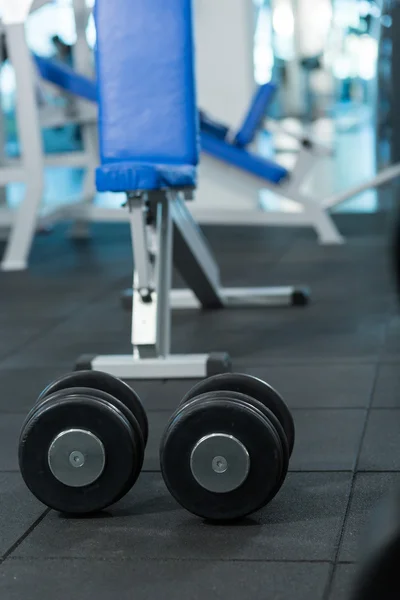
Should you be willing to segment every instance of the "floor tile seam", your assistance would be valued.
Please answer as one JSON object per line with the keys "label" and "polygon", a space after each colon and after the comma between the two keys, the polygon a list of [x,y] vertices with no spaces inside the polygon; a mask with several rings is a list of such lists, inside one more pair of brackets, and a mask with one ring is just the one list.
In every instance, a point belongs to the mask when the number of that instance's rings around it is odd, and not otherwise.
{"label": "floor tile seam", "polygon": [[[23,411],[14,411],[4,410],[0,409],[0,415],[3,416],[7,415],[8,416],[15,416],[22,417],[27,415],[28,409]],[[33,403],[32,401],[32,405],[33,407]],[[1,377],[1,372],[0,375]]]}
{"label": "floor tile seam", "polygon": [[[367,429],[371,407],[377,383],[379,370],[379,361],[376,366],[370,393],[367,411],[362,430],[355,460],[353,473],[352,474],[348,496],[344,512],[336,539],[335,550],[334,565],[338,562],[341,547],[344,539],[346,523],[349,516],[355,487],[355,483],[358,471],[358,467],[363,444]],[[330,571],[330,576],[327,582],[323,600],[328,600],[332,589],[336,567],[336,566]],[[381,345],[385,343],[382,340]]]}
{"label": "floor tile seam", "polygon": [[285,258],[292,249],[293,251],[293,246],[295,241],[293,238],[288,240],[283,247],[279,249],[279,254],[278,252],[279,258],[277,258],[276,263],[274,260],[274,267],[278,267],[285,263]]}
{"label": "floor tile seam", "polygon": [[[342,469],[315,469],[305,468],[307,469],[296,468],[292,469],[289,466],[288,473],[299,474],[327,474],[331,475],[336,474],[345,474],[343,473],[353,474],[353,469],[346,468]],[[162,469],[151,469],[143,468],[141,472],[144,473],[160,473]],[[389,473],[400,472],[400,468],[397,470],[392,470],[386,471]],[[374,472],[381,473],[381,471],[371,471]]]}
{"label": "floor tile seam", "polygon": [[331,563],[327,579],[325,583],[324,590],[322,596],[322,600],[329,600],[330,595],[333,583],[336,570],[337,567],[335,562],[334,559]]}
{"label": "floor tile seam", "polygon": [[0,558],[0,565],[12,555],[12,554],[25,540],[35,529],[45,518],[49,513],[51,509],[47,507],[41,514],[15,542],[8,549]]}
{"label": "floor tile seam", "polygon": [[0,370],[3,363],[20,353],[22,349],[36,342],[48,334],[57,327],[64,321],[61,317],[57,322],[52,324],[36,333],[24,340],[24,342],[19,345],[11,351],[0,357]]}
{"label": "floor tile seam", "polygon": [[[290,409],[294,412],[337,412],[341,411],[346,412],[352,411],[361,412],[365,412],[369,410],[367,406],[324,406],[320,407],[312,406],[297,406]],[[146,408],[147,415],[168,415],[172,413],[175,407],[169,408]],[[19,410],[1,409],[0,407],[0,414],[2,415],[17,416],[26,415],[26,410]],[[370,410],[377,412],[398,411],[400,410],[400,406],[387,406],[383,407],[375,407]],[[0,368],[0,377],[1,375],[1,366]],[[143,404],[147,404],[145,400]]]}
{"label": "floor tile seam", "polygon": [[[354,468],[355,474],[358,470],[362,449],[369,421],[370,416],[372,411],[373,402],[374,397],[377,386],[379,375],[380,367],[379,362],[376,365],[372,383],[371,388],[369,399],[366,409],[367,413],[363,428],[361,435],[356,458]],[[382,352],[382,348],[384,344],[383,340],[381,344],[380,352]]]}
{"label": "floor tile seam", "polygon": [[[399,468],[387,469],[388,468],[380,469],[367,469],[363,468],[355,470],[350,468],[336,469],[313,469],[307,468],[303,469],[299,468],[289,468],[288,472],[294,474],[310,474],[308,475],[317,474],[351,474],[387,474],[400,473],[400,466]],[[21,473],[17,467],[16,469],[0,469],[0,474],[16,474]],[[143,468],[141,472],[148,474],[157,474],[161,472],[161,469],[147,468]]]}
{"label": "floor tile seam", "polygon": [[[273,359],[259,364],[254,362],[252,366],[257,369],[260,369],[264,367],[278,366],[291,367],[302,367],[306,366],[317,369],[322,363],[326,366],[341,367],[349,367],[349,362],[341,357],[331,359],[319,359],[326,362],[320,362],[316,364],[315,360],[313,358],[309,359],[308,363],[303,362],[306,359],[301,359],[301,362],[297,362],[295,358],[292,362],[283,362],[278,359]],[[361,359],[361,362],[351,363],[351,365],[362,366],[375,366],[378,360],[370,359]],[[241,364],[245,368],[249,368],[250,364]],[[239,365],[240,361],[238,361]]]}
{"label": "floor tile seam", "polygon": [[[62,325],[65,325],[78,311],[82,309],[82,305],[80,305],[71,310],[71,312],[64,316],[59,318],[56,323],[46,328],[39,333],[35,334],[15,349],[10,353],[8,353],[0,358],[0,371],[3,362],[10,359],[19,353],[23,347],[27,345],[31,346],[31,344],[36,342],[50,333],[54,330]],[[104,288],[102,292],[98,291],[95,296],[94,294],[87,302],[82,303],[86,307],[90,307],[101,299],[104,293]]]}
{"label": "floor tile seam", "polygon": [[[258,363],[251,359],[239,359],[232,357],[233,363],[239,363],[241,369],[253,368],[286,367],[320,366],[340,366],[344,365],[365,366],[375,366],[379,363],[378,352],[364,358],[358,358],[357,355],[352,356],[345,362],[342,356],[339,355],[326,358],[321,358],[317,355],[301,359],[295,358],[275,358],[263,360],[263,363]],[[397,360],[400,362],[400,352]]]}
{"label": "floor tile seam", "polygon": [[382,356],[383,356],[387,338],[387,335],[390,325],[389,319],[385,326],[378,354],[378,360],[376,365],[373,379],[371,389],[370,396],[367,408],[367,414],[362,433],[358,449],[354,470],[355,474],[358,470],[363,445],[369,421],[371,413],[373,409],[373,402],[378,382],[380,370],[380,361]]}
{"label": "floor tile seam", "polygon": [[[309,475],[318,474],[322,475],[327,474],[331,475],[336,474],[389,474],[387,475],[400,473],[400,466],[399,468],[387,469],[388,468],[380,469],[370,469],[360,468],[355,471],[352,469],[347,468],[339,469],[313,469],[307,468],[303,469],[299,468],[289,468],[288,473],[295,474]],[[140,473],[151,474],[157,474],[161,473],[161,469],[147,468],[143,468]],[[17,469],[0,469],[0,474],[19,474],[21,470]]]}
{"label": "floor tile seam", "polygon": [[[358,412],[370,410],[367,405],[361,406],[350,406],[322,406],[321,407],[315,406],[291,406],[289,407],[291,411],[317,412],[318,411],[322,412],[335,411],[360,411]],[[173,408],[146,408],[146,412],[149,414],[164,413],[169,413],[175,409]],[[385,411],[390,410],[400,410],[400,405],[398,408],[394,406],[393,407],[387,406],[389,407],[383,407],[373,408],[373,410],[381,410]],[[144,404],[146,404],[146,400],[144,400]],[[3,412],[0,408],[0,413]],[[1,375],[1,368],[0,373]]]}
{"label": "floor tile seam", "polygon": [[[378,355],[378,373],[381,364],[388,355],[385,352],[390,326],[394,316],[389,313],[387,315],[387,320],[385,324],[384,331],[382,335],[382,339],[379,350]],[[396,356],[396,354],[395,354],[391,356]],[[400,357],[400,352],[399,355]]]}
{"label": "floor tile seam", "polygon": [[89,562],[135,563],[140,562],[180,562],[184,563],[191,562],[208,563],[212,564],[217,563],[240,563],[285,564],[320,564],[333,565],[333,561],[326,559],[301,559],[297,560],[291,559],[281,559],[277,560],[273,559],[234,558],[217,558],[193,557],[171,557],[137,556],[133,557],[105,555],[103,556],[46,556],[37,556],[22,555],[18,556],[9,556],[2,562],[43,562],[47,561],[62,562],[76,561]]}

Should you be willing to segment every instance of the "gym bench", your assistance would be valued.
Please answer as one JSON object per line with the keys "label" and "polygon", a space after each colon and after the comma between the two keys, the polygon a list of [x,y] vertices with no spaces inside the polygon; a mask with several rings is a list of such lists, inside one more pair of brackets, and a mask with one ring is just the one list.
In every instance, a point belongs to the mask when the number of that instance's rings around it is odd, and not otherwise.
{"label": "gym bench", "polygon": [[[97,169],[96,182],[98,192],[126,192],[132,238],[135,269],[133,280],[132,341],[133,353],[126,356],[85,356],[78,360],[78,368],[101,370],[122,378],[191,378],[200,377],[231,369],[227,354],[171,355],[171,308],[201,306],[205,308],[222,308],[226,306],[260,306],[306,304],[308,296],[305,290],[292,288],[224,289],[220,286],[219,269],[204,237],[187,208],[187,203],[196,187],[199,152],[198,143],[198,119],[195,88],[191,2],[187,0],[174,0],[173,7],[157,0],[153,10],[158,10],[158,18],[148,11],[146,0],[135,0],[135,21],[131,20],[132,4],[126,0],[117,0],[113,4],[98,2],[95,12],[97,35],[96,59],[99,105],[99,131],[101,166]],[[190,289],[170,293],[173,263]],[[157,35],[159,21],[163,23],[163,35]],[[131,84],[125,73],[136,73]]]}

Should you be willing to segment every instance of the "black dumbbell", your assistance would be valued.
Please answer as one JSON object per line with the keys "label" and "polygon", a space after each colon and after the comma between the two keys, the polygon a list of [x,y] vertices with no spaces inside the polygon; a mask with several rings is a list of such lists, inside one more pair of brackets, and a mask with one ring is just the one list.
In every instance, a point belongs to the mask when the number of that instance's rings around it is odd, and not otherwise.
{"label": "black dumbbell", "polygon": [[184,398],[168,423],[161,442],[160,451],[161,470],[167,487],[176,500],[190,512],[208,520],[218,521],[239,519],[259,509],[269,503],[282,486],[286,476],[295,436],[294,424],[290,411],[277,392],[264,382],[251,376],[239,374],[225,374],[212,377],[196,385]]}
{"label": "black dumbbell", "polygon": [[352,588],[351,600],[398,600],[400,596],[400,581],[399,572],[400,550],[400,490],[396,490],[388,495],[373,512],[372,518],[364,534],[361,545],[362,549],[357,572]]}
{"label": "black dumbbell", "polygon": [[146,414],[139,398],[129,386],[111,375],[94,371],[82,371],[66,375],[49,385],[41,394],[23,424],[19,445],[19,463],[22,476],[29,489],[44,504],[63,513],[83,515],[101,510],[116,502],[128,492],[136,481],[142,468],[148,435],[148,424]]}

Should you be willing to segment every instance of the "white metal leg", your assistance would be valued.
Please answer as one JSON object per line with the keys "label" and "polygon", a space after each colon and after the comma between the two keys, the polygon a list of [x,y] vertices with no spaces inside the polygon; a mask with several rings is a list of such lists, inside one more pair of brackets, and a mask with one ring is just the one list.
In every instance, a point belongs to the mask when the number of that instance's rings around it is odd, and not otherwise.
{"label": "white metal leg", "polygon": [[173,205],[174,208],[172,212],[175,229],[175,236],[174,245],[176,249],[174,256],[175,266],[190,289],[186,290],[172,290],[171,295],[172,308],[178,308],[179,299],[185,308],[189,297],[191,297],[201,304],[203,308],[211,308],[265,306],[276,306],[300,304],[307,304],[308,292],[302,288],[285,287],[275,288],[221,288],[219,268],[206,240],[196,222],[191,217],[186,203],[182,198],[178,197]]}
{"label": "white metal leg", "polygon": [[[80,204],[88,207],[93,206],[96,197],[95,172],[98,162],[98,151],[97,124],[87,123],[82,126],[82,134],[85,153],[88,159],[85,172],[82,190],[82,198]],[[81,218],[76,218],[73,223],[69,231],[69,236],[73,239],[86,239],[90,236],[89,227],[90,221],[87,217],[88,213],[83,212]]]}
{"label": "white metal leg", "polygon": [[342,192],[331,196],[325,199],[322,203],[323,207],[326,209],[332,208],[360,194],[361,193],[370,189],[376,189],[400,177],[400,165],[396,164],[385,169],[374,178],[360,184]]}
{"label": "white metal leg", "polygon": [[97,124],[86,124],[81,128],[83,129],[82,136],[83,134],[84,147],[88,157],[87,171],[86,171],[82,194],[84,201],[92,203],[96,195],[95,176],[95,171],[99,161],[98,147]]}
{"label": "white metal leg", "polygon": [[[230,364],[226,356],[224,364],[224,355],[198,354],[200,355],[173,355],[163,358],[134,359],[133,355],[119,355],[101,356],[82,358],[77,365],[78,369],[100,370],[125,380],[152,379],[185,379],[204,378],[213,374],[230,371]],[[225,364],[225,370],[222,369]]]}
{"label": "white metal leg", "polygon": [[[226,308],[239,308],[278,307],[298,305],[305,305],[308,301],[308,294],[305,288],[297,288],[290,286],[284,287],[234,288],[220,288],[220,293]],[[191,289],[175,289],[171,291],[170,301],[172,309],[180,310],[201,308],[201,303]]]}
{"label": "white metal leg", "polygon": [[[331,216],[318,200],[302,193],[302,185],[313,161],[312,156],[306,157],[305,153],[300,153],[298,165],[290,179],[280,185],[269,185],[263,180],[208,156],[204,156],[200,165],[199,180],[199,187],[196,192],[195,201],[188,203],[188,208],[196,220],[202,224],[269,226],[293,226],[310,227],[314,229],[321,243],[330,244],[344,243],[342,238]],[[281,198],[285,210],[275,211],[265,210],[260,200],[261,190],[267,190]]]}
{"label": "white metal leg", "polygon": [[[77,72],[90,78],[94,77],[91,52],[86,39],[86,30],[90,13],[87,5],[86,0],[73,0],[74,17],[77,36],[76,42],[73,48],[74,65]],[[97,123],[86,123],[81,126],[83,147],[88,157],[88,161],[84,178],[81,202],[85,205],[92,205],[96,197],[95,176],[95,170],[98,164],[98,154]],[[85,239],[89,237],[89,220],[84,218],[74,220],[69,232],[69,237],[76,239]],[[87,102],[77,99],[77,103],[78,113],[88,108]]]}
{"label": "white metal leg", "polygon": [[[219,293],[223,304],[223,308],[229,309],[258,308],[273,308],[289,306],[305,306],[309,301],[310,294],[308,288],[304,287],[283,286],[281,287],[259,287],[251,288],[247,287],[239,288],[219,288]],[[201,302],[191,289],[184,288],[171,290],[170,297],[171,310],[190,310],[204,308]],[[123,294],[122,300],[125,310],[132,310],[132,290],[128,289]]]}
{"label": "white metal leg", "polygon": [[132,327],[132,338],[133,351],[131,355],[111,356],[84,356],[78,359],[77,369],[98,369],[125,379],[202,378],[212,374],[231,371],[230,357],[226,354],[170,355],[171,342],[170,329],[171,316],[170,295],[172,273],[173,231],[173,215],[179,212],[179,198],[176,192],[163,194],[157,193],[148,198],[152,209],[157,216],[157,251],[155,269],[155,289],[152,289],[152,280],[149,274],[152,269],[141,264],[146,256],[148,260],[149,248],[145,234],[144,203],[148,201],[145,194],[141,198],[129,196],[131,230],[136,262],[139,257],[139,268],[135,274],[133,288]]}
{"label": "white metal leg", "polygon": [[343,244],[344,240],[333,220],[331,214],[326,210],[322,206],[317,200],[308,198],[304,195],[294,193],[294,199],[298,201],[302,206],[305,217],[308,222],[314,229],[318,237],[318,241],[322,244],[328,245]]}
{"label": "white metal leg", "polygon": [[1,269],[5,271],[25,269],[37,224],[38,213],[44,190],[44,167],[42,143],[35,92],[35,85],[30,55],[25,38],[24,23],[6,26],[7,42],[11,60],[15,70],[16,84],[18,91],[16,98],[17,122],[24,170],[27,183],[24,198],[18,207],[15,219],[1,264]]}
{"label": "white metal leg", "polygon": [[[221,288],[219,269],[214,257],[201,231],[191,217],[186,204],[182,197],[177,196],[171,207],[171,213],[174,226],[174,265],[189,289],[171,290],[167,300],[172,309],[191,309],[201,307],[205,309],[268,307],[304,305],[308,303],[309,293],[307,288],[288,286],[284,287],[236,288]],[[127,289],[122,298],[125,309],[132,310],[132,291]],[[136,268],[140,267],[142,260],[139,251],[135,250],[134,257]],[[155,256],[166,256],[167,252],[155,245],[153,249]],[[140,241],[142,227],[136,226],[135,233],[136,244]]]}

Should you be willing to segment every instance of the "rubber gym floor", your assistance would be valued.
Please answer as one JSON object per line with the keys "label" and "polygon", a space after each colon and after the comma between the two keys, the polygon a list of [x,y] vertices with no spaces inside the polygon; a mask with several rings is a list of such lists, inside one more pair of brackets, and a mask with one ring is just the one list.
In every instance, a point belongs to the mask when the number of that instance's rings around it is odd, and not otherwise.
{"label": "rubber gym floor", "polygon": [[0,274],[0,598],[7,600],[54,598],[87,600],[112,598],[141,600],[165,598],[205,599],[346,600],[355,568],[360,532],[378,498],[400,481],[400,399],[398,395],[400,352],[400,323],[388,256],[388,213],[369,215],[338,215],[337,221],[348,242],[341,247],[320,247],[311,232],[280,229],[210,229],[205,230],[219,261],[225,285],[255,285],[308,284],[312,290],[313,304],[304,308],[235,310],[230,312],[179,312],[173,316],[173,348],[174,352],[230,351],[236,369],[267,379],[285,397],[294,415],[298,435],[288,477],[281,491],[269,506],[235,526],[211,526],[181,509],[167,493],[159,473],[158,444],[165,421],[193,381],[132,382],[148,410],[151,432],[144,469],[137,485],[119,504],[97,517],[73,520],[46,509],[29,494],[18,473],[17,442],[21,422],[42,388],[54,378],[73,369],[76,358],[83,353],[129,353],[130,317],[120,306],[120,293],[131,281],[131,254],[128,228],[124,225],[94,226],[92,241],[78,244],[66,238],[63,226],[36,240],[29,272]]}

